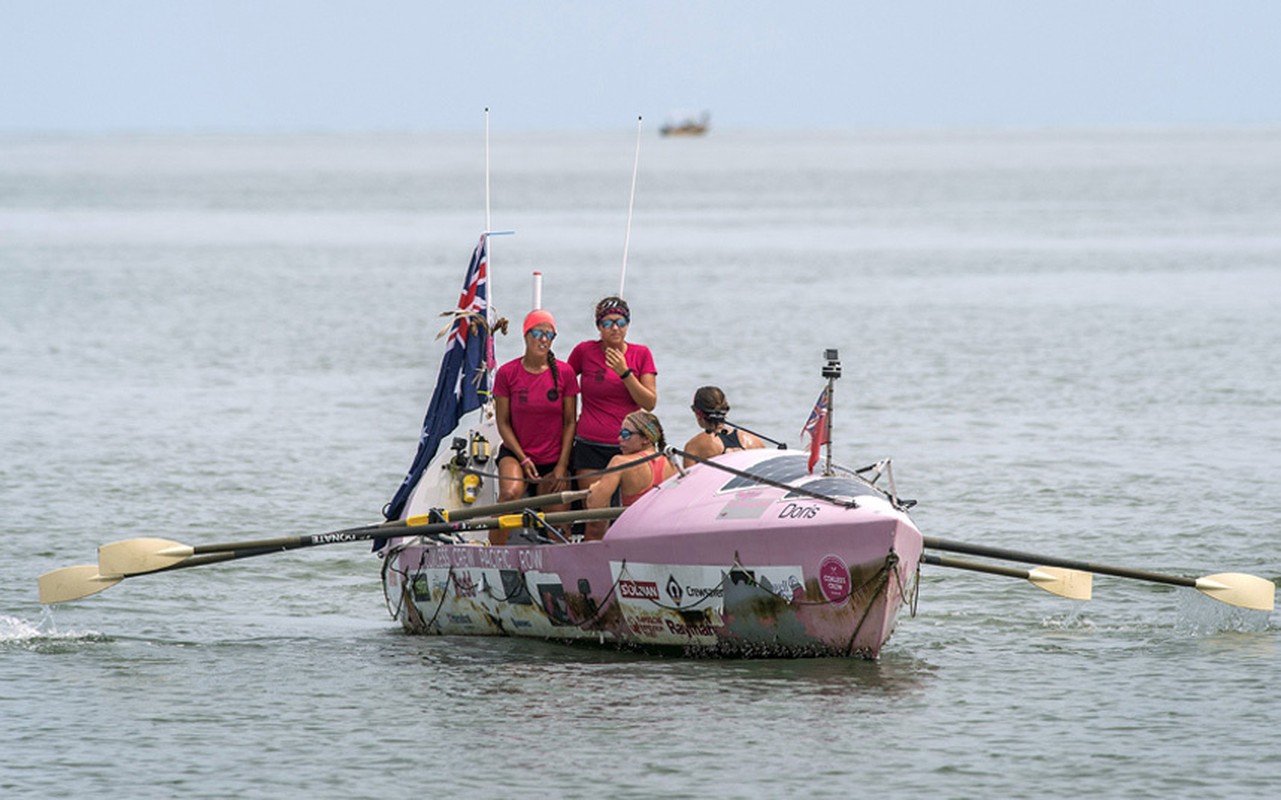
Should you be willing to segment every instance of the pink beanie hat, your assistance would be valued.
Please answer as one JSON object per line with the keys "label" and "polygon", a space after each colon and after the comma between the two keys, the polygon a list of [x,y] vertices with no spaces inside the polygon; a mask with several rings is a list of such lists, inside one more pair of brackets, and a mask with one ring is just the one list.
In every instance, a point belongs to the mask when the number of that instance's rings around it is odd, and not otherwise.
{"label": "pink beanie hat", "polygon": [[551,313],[542,309],[537,309],[530,312],[525,318],[523,325],[523,333],[527,334],[531,329],[540,324],[546,323],[550,325],[555,332],[556,326],[555,319]]}

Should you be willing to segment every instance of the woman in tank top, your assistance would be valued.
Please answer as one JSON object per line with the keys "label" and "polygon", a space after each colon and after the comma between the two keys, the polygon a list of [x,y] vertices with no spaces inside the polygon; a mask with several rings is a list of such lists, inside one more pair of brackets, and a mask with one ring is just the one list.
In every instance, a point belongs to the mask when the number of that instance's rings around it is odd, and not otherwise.
{"label": "woman in tank top", "polygon": [[[635,411],[625,417],[618,433],[620,454],[613,457],[607,465],[607,471],[592,486],[587,502],[588,508],[602,508],[613,504],[617,493],[618,505],[628,507],[656,486],[676,473],[676,469],[667,458],[654,456],[667,447],[661,424],[656,416],[646,411]],[[588,523],[586,539],[599,539],[604,535],[605,523]]]}
{"label": "woman in tank top", "polygon": [[[703,386],[696,391],[691,408],[702,431],[690,439],[683,448],[686,453],[706,460],[730,451],[764,448],[765,444],[756,436],[746,431],[734,428],[725,423],[730,407],[722,390],[714,386]],[[686,456],[683,466],[690,467],[698,462]]]}

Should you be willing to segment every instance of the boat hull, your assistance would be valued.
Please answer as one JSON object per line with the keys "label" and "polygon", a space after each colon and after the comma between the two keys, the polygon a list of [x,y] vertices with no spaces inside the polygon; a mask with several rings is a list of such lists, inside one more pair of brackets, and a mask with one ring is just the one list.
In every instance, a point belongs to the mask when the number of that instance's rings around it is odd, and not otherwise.
{"label": "boat hull", "polygon": [[878,496],[859,497],[857,507],[808,500],[757,486],[718,492],[726,477],[704,465],[663,484],[622,515],[602,541],[561,544],[437,544],[411,541],[397,544],[385,554],[384,586],[392,613],[410,633],[456,635],[507,635],[696,655],[763,657],[826,656],[876,657],[893,630],[898,613],[914,593],[922,538],[909,517]]}

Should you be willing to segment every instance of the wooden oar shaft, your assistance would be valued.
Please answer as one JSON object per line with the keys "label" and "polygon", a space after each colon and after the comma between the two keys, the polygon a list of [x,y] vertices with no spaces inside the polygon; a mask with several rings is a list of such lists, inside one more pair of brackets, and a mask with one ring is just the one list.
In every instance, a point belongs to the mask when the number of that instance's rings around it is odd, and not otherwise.
{"label": "wooden oar shaft", "polygon": [[1198,588],[1197,579],[1154,572],[1056,557],[931,537],[923,537],[923,545],[928,548],[1032,564],[1041,564],[1082,571],[1184,587]]}

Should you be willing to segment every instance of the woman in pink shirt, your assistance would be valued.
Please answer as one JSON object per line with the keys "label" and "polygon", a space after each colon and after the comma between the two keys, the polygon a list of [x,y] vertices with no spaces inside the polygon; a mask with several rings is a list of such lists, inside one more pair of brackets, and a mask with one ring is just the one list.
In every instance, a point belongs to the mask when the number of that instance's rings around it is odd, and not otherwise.
{"label": "woman in pink shirt", "polygon": [[600,334],[599,339],[580,342],[571,353],[568,362],[574,373],[581,377],[582,408],[574,440],[572,462],[579,488],[589,488],[599,477],[596,473],[607,466],[612,457],[619,454],[618,435],[624,418],[633,411],[642,410],[652,411],[656,405],[656,369],[651,352],[647,347],[625,341],[631,317],[629,306],[621,297],[611,296],[600,301],[595,308],[596,325]]}
{"label": "woman in pink shirt", "polygon": [[[537,495],[568,489],[570,459],[576,424],[578,385],[573,369],[556,359],[550,347],[556,335],[554,318],[550,312],[535,309],[523,321],[525,352],[521,357],[503,364],[496,373],[494,390],[497,424],[502,441],[498,455],[500,501],[519,499],[531,488]],[[507,532],[497,532],[503,540]]]}

